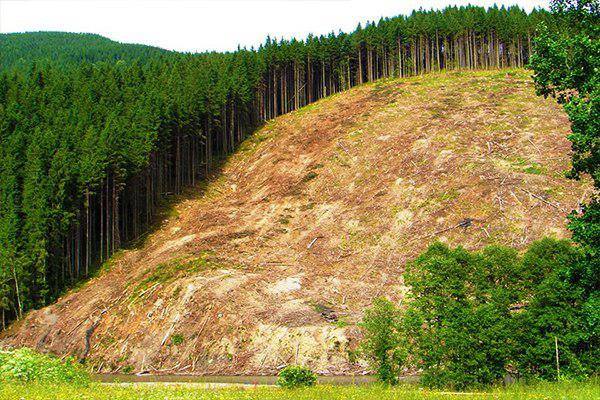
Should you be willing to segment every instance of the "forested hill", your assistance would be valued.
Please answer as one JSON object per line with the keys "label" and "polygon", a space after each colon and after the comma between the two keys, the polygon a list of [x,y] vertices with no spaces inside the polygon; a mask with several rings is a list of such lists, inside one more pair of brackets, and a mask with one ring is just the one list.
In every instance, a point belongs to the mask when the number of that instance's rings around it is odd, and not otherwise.
{"label": "forested hill", "polygon": [[155,47],[145,45],[120,43],[96,34],[57,32],[29,32],[27,33],[18,33],[0,34],[0,68],[23,67],[28,68],[32,62],[52,62],[60,65],[87,62],[94,63],[100,61],[132,60],[137,59],[145,60],[167,54],[176,54],[169,51]]}
{"label": "forested hill", "polygon": [[[527,13],[517,6],[507,8],[466,6],[412,13],[357,27],[356,31],[281,42],[270,38],[257,50],[157,57],[163,51],[144,46],[122,45],[95,35],[46,34],[4,35],[1,52],[3,63],[27,66],[10,72],[0,71],[0,319],[5,322],[56,299],[64,290],[90,274],[124,244],[144,234],[163,198],[207,177],[218,158],[231,154],[244,137],[268,120],[354,86],[382,78],[403,77],[445,70],[501,69],[525,66],[530,58],[537,25],[543,22],[552,27],[555,21],[544,9]],[[128,57],[136,62],[113,62]],[[93,64],[82,60],[104,60]]]}

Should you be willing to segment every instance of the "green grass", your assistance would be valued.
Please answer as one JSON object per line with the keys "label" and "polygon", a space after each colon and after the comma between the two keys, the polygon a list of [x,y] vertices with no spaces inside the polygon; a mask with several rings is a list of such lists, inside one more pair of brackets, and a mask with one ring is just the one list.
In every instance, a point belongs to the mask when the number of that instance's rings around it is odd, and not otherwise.
{"label": "green grass", "polygon": [[409,399],[426,399],[430,400],[445,399],[580,399],[592,400],[600,398],[600,381],[594,380],[585,382],[540,383],[529,385],[515,385],[504,388],[495,388],[482,392],[469,392],[459,393],[427,390],[412,386],[397,387],[389,389],[377,385],[359,386],[334,386],[318,385],[312,388],[288,390],[274,387],[263,387],[208,389],[187,385],[168,386],[159,384],[155,385],[131,385],[125,386],[94,384],[84,387],[77,387],[66,385],[14,384],[0,384],[0,400],[24,399],[31,400],[61,399],[134,400],[180,400],[188,399],[227,400],[271,400],[278,399],[301,400],[317,399],[328,400],[362,399],[366,400]]}
{"label": "green grass", "polygon": [[522,172],[530,174],[539,175],[546,174],[547,170],[540,164],[536,162],[532,161],[528,161],[521,157],[516,158],[511,160],[510,161],[514,169]]}
{"label": "green grass", "polygon": [[129,298],[130,302],[135,302],[140,296],[144,292],[155,284],[163,284],[174,281],[175,279],[185,275],[191,275],[206,270],[216,269],[223,266],[211,259],[213,252],[202,252],[197,257],[177,258],[157,265],[147,276],[138,278],[139,282],[134,289]]}
{"label": "green grass", "polygon": [[28,348],[23,348],[12,351],[4,350],[0,349],[0,389],[5,383],[12,382],[20,382],[30,384],[39,384],[62,383],[69,386],[81,386],[89,384],[90,380],[89,375],[75,359],[69,358],[62,360],[54,356],[41,354],[34,351]]}
{"label": "green grass", "polygon": [[526,167],[523,171],[530,174],[540,175],[544,173],[545,171],[545,169],[538,164],[533,164],[531,165]]}

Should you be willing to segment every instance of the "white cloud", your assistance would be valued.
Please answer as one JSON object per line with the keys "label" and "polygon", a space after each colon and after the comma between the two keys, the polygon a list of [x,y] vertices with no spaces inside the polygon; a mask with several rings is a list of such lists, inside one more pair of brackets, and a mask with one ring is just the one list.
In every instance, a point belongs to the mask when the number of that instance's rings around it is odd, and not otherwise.
{"label": "white cloud", "polygon": [[[305,38],[309,33],[322,34],[337,30],[350,31],[360,22],[408,13],[415,8],[442,8],[448,4],[466,4],[471,3],[486,6],[496,3],[509,5],[515,2],[491,1],[431,0],[418,2],[385,0],[228,0],[174,0],[170,1],[152,0],[110,0],[106,1],[88,0],[72,1],[38,0],[0,0],[0,32],[47,31],[89,32],[103,35],[118,41],[148,44],[181,51],[234,50],[238,44],[249,47],[262,43],[267,35],[274,37],[292,37]],[[535,6],[547,7],[548,1],[525,0],[518,3],[528,11]]]}

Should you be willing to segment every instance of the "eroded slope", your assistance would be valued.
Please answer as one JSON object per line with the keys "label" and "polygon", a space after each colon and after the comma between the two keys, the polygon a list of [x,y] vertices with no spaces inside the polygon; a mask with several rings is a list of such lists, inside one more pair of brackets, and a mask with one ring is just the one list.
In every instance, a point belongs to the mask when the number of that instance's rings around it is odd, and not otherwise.
{"label": "eroded slope", "polygon": [[380,82],[358,87],[272,121],[247,140],[210,183],[194,189],[144,245],[115,257],[109,270],[50,307],[31,313],[4,335],[4,345],[28,346],[61,354],[83,354],[86,332],[91,332],[88,361],[99,371],[142,371],[208,374],[242,374],[271,373],[289,362],[308,364],[320,373],[346,373],[364,368],[348,357],[358,335],[355,325],[372,298],[383,294],[401,303],[405,290],[402,279],[405,263],[436,239],[474,249],[494,242],[521,247],[545,235],[566,237],[565,216],[585,195],[585,185],[562,178],[569,164],[568,119],[555,103],[536,97],[526,71],[443,74]]}

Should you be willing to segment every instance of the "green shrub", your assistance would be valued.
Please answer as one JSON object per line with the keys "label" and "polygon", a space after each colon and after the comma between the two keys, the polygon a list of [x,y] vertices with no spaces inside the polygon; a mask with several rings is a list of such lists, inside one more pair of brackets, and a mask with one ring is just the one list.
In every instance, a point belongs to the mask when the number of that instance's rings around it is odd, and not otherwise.
{"label": "green shrub", "polygon": [[278,381],[277,379],[277,384],[282,387],[287,388],[305,387],[314,386],[317,380],[317,376],[309,369],[305,367],[299,366],[288,366],[280,371]]}
{"label": "green shrub", "polygon": [[[531,287],[523,301],[526,306],[522,312],[516,315],[515,322],[517,360],[519,373],[545,379],[580,378],[598,371],[599,345],[597,291],[587,289],[586,278],[586,264],[582,251],[568,242],[545,239],[531,245],[523,258],[524,271],[536,271],[528,274],[527,282]],[[556,348],[558,346],[560,376],[556,364]]]}
{"label": "green shrub", "polygon": [[414,367],[423,369],[422,382],[429,387],[450,387],[456,389],[488,385],[501,381],[512,356],[510,305],[516,301],[519,291],[519,275],[518,256],[514,250],[496,246],[487,248],[479,253],[468,252],[462,248],[451,249],[437,242],[408,266],[404,281],[412,288],[409,297],[410,301],[404,322],[409,341],[409,349]]}
{"label": "green shrub", "polygon": [[12,351],[0,351],[0,381],[13,382],[63,383],[82,385],[87,385],[90,380],[89,376],[73,359],[69,358],[63,361],[53,356],[40,354],[28,348],[22,348]]}
{"label": "green shrub", "polygon": [[371,308],[367,309],[360,325],[363,331],[364,337],[360,347],[361,353],[366,356],[376,373],[379,380],[384,383],[393,385],[398,383],[398,377],[402,366],[406,357],[402,344],[401,325],[401,315],[399,309],[391,302],[383,297],[375,299]]}
{"label": "green shrub", "polygon": [[174,346],[178,346],[184,343],[185,340],[183,335],[179,334],[174,334],[171,338],[171,342]]}
{"label": "green shrub", "polygon": [[[460,247],[453,249],[439,243],[435,244],[408,266],[405,281],[411,288],[408,307],[402,322],[406,335],[412,366],[423,370],[422,381],[427,386],[461,389],[499,383],[507,373],[546,379],[576,378],[597,373],[600,356],[598,304],[600,297],[592,282],[596,279],[586,258],[580,248],[565,240],[544,239],[533,243],[522,257],[513,249],[491,245],[479,252],[469,252]],[[558,343],[560,375],[556,364],[556,349]]]}

